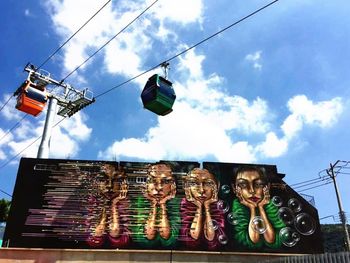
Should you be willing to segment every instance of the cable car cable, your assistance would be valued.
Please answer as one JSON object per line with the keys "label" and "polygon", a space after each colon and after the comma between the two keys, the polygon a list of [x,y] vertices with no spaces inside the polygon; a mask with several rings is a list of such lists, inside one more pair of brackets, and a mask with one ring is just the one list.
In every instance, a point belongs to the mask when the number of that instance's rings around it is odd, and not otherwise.
{"label": "cable car cable", "polygon": [[[221,33],[251,17],[256,14],[260,12],[279,1],[280,0],[275,0],[249,14],[238,20],[226,27],[211,35],[197,43],[179,53],[168,59],[139,74],[115,86],[95,96],[95,99],[104,95],[119,87],[124,85],[145,74],[151,71],[160,66],[165,62],[171,61],[172,60],[176,58],[194,48],[214,37]],[[4,167],[24,151],[31,146],[38,140],[42,137],[40,136],[34,141],[24,149],[20,152],[18,153],[7,162],[1,166],[0,165],[0,169]],[[64,120],[63,118],[58,124],[57,122],[54,127],[58,125],[60,122]],[[156,0],[150,7],[156,2],[159,0]],[[64,78],[65,80],[68,76]]]}
{"label": "cable car cable", "polygon": [[74,33],[61,45],[41,64],[37,69],[39,69],[44,65],[60,50],[72,39],[75,35],[91,21],[105,6],[107,6],[108,3],[112,1],[110,0],[108,0],[99,10],[84,23],[78,30]]}
{"label": "cable car cable", "polygon": [[12,127],[0,138],[0,142],[14,129],[28,116],[28,114],[24,114],[22,118]]}
{"label": "cable car cable", "polygon": [[94,56],[106,46],[120,34],[132,24],[147,11],[156,3],[160,0],[156,0],[144,10],[130,22],[122,29],[110,39],[103,45],[98,49],[91,55],[86,59],[78,66],[65,77],[60,81],[63,82],[70,76],[86,63]]}
{"label": "cable car cable", "polygon": [[105,91],[101,93],[94,97],[96,98],[100,97],[113,90],[120,87],[145,74],[151,71],[160,66],[164,63],[171,61],[198,46],[225,31],[234,26],[235,26],[240,23],[247,19],[260,12],[279,1],[280,0],[274,0],[268,4],[247,15],[231,24],[211,35],[202,40],[186,49],[175,55],[166,60],[139,74]]}
{"label": "cable car cable", "polygon": [[[42,135],[39,136],[23,149],[15,155],[13,156],[6,162],[2,165],[1,164],[0,169],[4,168],[6,166],[13,160],[26,150],[30,147],[40,139],[41,139]],[[57,126],[66,119],[66,117],[63,118],[54,125],[52,126],[55,127]]]}
{"label": "cable car cable", "polygon": [[13,96],[10,96],[8,100],[1,106],[0,111],[1,112],[4,107],[8,104]]}

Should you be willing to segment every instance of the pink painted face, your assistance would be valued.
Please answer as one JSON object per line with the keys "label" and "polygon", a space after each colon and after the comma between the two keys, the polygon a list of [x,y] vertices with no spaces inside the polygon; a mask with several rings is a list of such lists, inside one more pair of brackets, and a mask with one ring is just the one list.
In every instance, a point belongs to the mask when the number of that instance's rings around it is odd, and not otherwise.
{"label": "pink painted face", "polygon": [[155,164],[157,165],[152,165],[149,170],[149,173],[146,184],[146,189],[148,196],[149,196],[158,200],[160,200],[172,194],[175,190],[175,181],[173,177],[172,172],[169,166],[165,164]]}
{"label": "pink painted face", "polygon": [[236,191],[241,193],[241,197],[245,200],[251,203],[257,203],[261,201],[264,197],[264,187],[268,184],[262,179],[257,171],[245,171],[245,172],[238,174],[236,181]]}

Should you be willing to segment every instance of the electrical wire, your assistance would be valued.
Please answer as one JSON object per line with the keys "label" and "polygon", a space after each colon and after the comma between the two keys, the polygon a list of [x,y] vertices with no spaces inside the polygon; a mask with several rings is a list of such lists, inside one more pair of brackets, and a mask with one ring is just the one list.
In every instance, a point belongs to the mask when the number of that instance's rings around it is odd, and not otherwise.
{"label": "electrical wire", "polygon": [[160,66],[165,62],[169,62],[182,55],[196,47],[211,39],[216,36],[247,19],[260,12],[279,1],[280,0],[275,0],[271,2],[251,13],[236,21],[222,29],[211,35],[202,40],[177,54],[160,63],[141,73],[117,85],[101,93],[94,97],[96,98],[100,97],[110,92],[115,89],[120,87],[128,83],[145,74],[151,71]]}
{"label": "electrical wire", "polygon": [[[308,186],[320,183],[320,182],[324,180],[319,180],[321,181],[317,181],[305,184],[299,186],[293,187],[294,190],[306,187],[307,186]],[[327,183],[331,181],[331,180],[332,179],[328,178],[330,180],[326,181],[324,182]]]}
{"label": "electrical wire", "polygon": [[296,192],[302,193],[302,192],[317,188],[321,187],[322,186],[327,185],[333,182],[330,181],[319,185],[304,189],[300,190],[299,190]]}
{"label": "electrical wire", "polygon": [[91,21],[105,6],[107,6],[108,3],[112,1],[110,0],[108,0],[99,10],[84,23],[78,30],[74,33],[61,45],[41,64],[37,69],[39,69],[47,63],[52,57],[68,43],[75,35]]}
{"label": "electrical wire", "polygon": [[12,195],[11,195],[5,191],[0,189],[0,193],[1,192],[7,195],[12,198]]}
{"label": "electrical wire", "polygon": [[85,60],[65,77],[60,81],[63,82],[70,76],[75,72],[82,66],[86,63],[94,56],[106,46],[120,34],[132,24],[140,17],[151,8],[154,4],[158,2],[160,0],[156,0],[144,10],[137,16],[131,21],[122,29],[109,40]]}
{"label": "electrical wire", "polygon": [[24,116],[12,127],[0,138],[0,142],[14,129],[28,116],[28,114],[24,114],[26,115],[22,115]]}
{"label": "electrical wire", "polygon": [[322,178],[327,178],[325,176],[321,178],[316,178],[304,181],[297,183],[289,185],[294,187],[295,186],[296,186],[307,183],[314,181],[316,181],[325,180]]}

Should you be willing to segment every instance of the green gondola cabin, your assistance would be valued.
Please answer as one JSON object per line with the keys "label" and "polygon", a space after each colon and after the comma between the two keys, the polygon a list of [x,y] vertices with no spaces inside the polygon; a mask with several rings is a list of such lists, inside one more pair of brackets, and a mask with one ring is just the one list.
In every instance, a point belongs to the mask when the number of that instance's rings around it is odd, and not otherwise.
{"label": "green gondola cabin", "polygon": [[149,78],[141,94],[141,97],[144,107],[145,108],[159,115],[163,116],[169,114],[172,110],[173,105],[176,98],[175,92],[170,81],[156,74]]}

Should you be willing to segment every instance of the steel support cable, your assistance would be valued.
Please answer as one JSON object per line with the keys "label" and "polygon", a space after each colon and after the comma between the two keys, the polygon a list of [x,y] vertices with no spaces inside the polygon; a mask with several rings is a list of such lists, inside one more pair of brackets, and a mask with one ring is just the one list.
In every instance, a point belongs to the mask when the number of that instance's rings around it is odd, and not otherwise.
{"label": "steel support cable", "polygon": [[61,45],[41,64],[37,69],[39,69],[44,65],[60,50],[75,36],[78,32],[82,29],[98,14],[111,0],[108,0],[99,10],[84,23],[78,30],[74,33]]}
{"label": "steel support cable", "polygon": [[[48,62],[56,53],[60,50],[82,29],[100,12],[111,0],[108,0],[99,10],[84,23],[78,30],[74,33],[62,44],[41,64],[37,69],[38,70]],[[12,95],[5,103],[0,109],[0,111],[8,104],[12,97]]]}
{"label": "steel support cable", "polygon": [[131,21],[123,28],[109,40],[86,59],[78,66],[65,77],[60,81],[63,82],[70,76],[75,72],[81,67],[85,64],[94,56],[99,52],[113,40],[125,30],[139,18],[146,12],[155,4],[160,0],[156,0],[144,10],[137,16]]}
{"label": "steel support cable", "polygon": [[22,118],[12,127],[0,138],[0,142],[14,129],[28,116],[28,114],[24,114]]}
{"label": "steel support cable", "polygon": [[[2,165],[1,164],[0,169],[4,168],[6,166],[12,161],[16,158],[22,153],[34,144],[40,139],[42,138],[42,135],[39,136],[23,149],[10,158],[9,160]],[[54,127],[58,126],[61,122],[67,118],[65,117],[64,117],[53,126]]]}
{"label": "steel support cable", "polygon": [[[220,30],[204,39],[188,48],[177,54],[166,60],[165,61],[166,62],[170,61],[180,56],[194,48],[214,37],[234,26],[240,23],[256,14],[260,12],[279,1],[280,0],[275,0],[271,2],[260,8],[249,14],[238,20],[226,27]],[[160,65],[164,63],[164,61],[163,61],[155,66],[119,84],[95,96],[95,99],[104,95],[119,87],[124,85],[149,72],[160,66]],[[11,158],[10,160],[1,166],[0,165],[0,169],[4,167],[23,152],[24,151],[31,146],[38,140],[42,137],[40,136],[34,141],[24,149]],[[158,1],[159,0],[156,0],[152,5]],[[56,126],[60,123],[58,123],[54,126]],[[64,120],[63,118],[60,122]]]}
{"label": "steel support cable", "polygon": [[10,96],[6,102],[1,106],[0,111],[1,112],[4,107],[8,104],[13,96]]}
{"label": "steel support cable", "polygon": [[101,93],[94,97],[96,98],[100,97],[112,91],[113,90],[118,88],[128,83],[145,74],[155,69],[160,66],[165,62],[169,62],[191,50],[225,31],[249,18],[265,9],[279,1],[280,0],[275,0],[271,2],[251,13],[236,21],[222,29],[211,35],[202,40],[186,49],[175,55],[160,63],[141,73],[117,85]]}

